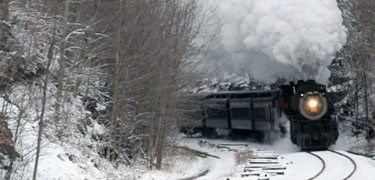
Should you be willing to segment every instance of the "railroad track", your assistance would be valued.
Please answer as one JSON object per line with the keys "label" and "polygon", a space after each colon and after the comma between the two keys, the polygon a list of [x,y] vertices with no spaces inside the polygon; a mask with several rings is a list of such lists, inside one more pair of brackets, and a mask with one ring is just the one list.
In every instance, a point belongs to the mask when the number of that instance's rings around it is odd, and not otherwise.
{"label": "railroad track", "polygon": [[346,155],[342,153],[336,151],[330,150],[329,150],[330,152],[335,153],[344,157],[350,160],[353,165],[353,169],[348,176],[347,176],[343,179],[346,180],[350,178],[355,172],[357,168],[357,164],[356,163],[353,159]]}
{"label": "railroad track", "polygon": [[196,175],[189,177],[181,179],[178,180],[194,180],[200,177],[202,177],[206,175],[210,170],[208,169],[204,171],[203,171],[200,173]]}
{"label": "railroad track", "polygon": [[[312,177],[307,180],[313,180],[318,178],[322,176],[324,173],[326,169],[326,163],[327,165],[325,158],[315,153],[311,152],[306,152],[309,154],[317,158],[321,161],[322,165],[322,167],[319,172]],[[340,152],[339,152],[332,150],[328,150],[328,151],[340,156],[344,157],[350,161],[352,163],[353,167],[352,171],[346,176],[341,179],[345,180],[348,180],[354,174],[357,169],[357,165],[355,161],[350,157]]]}
{"label": "railroad track", "polygon": [[[200,151],[183,146],[174,146],[177,148],[183,149],[191,152],[197,156],[198,157],[206,159],[207,158],[211,158],[220,159],[220,157],[201,151]],[[208,168],[204,169],[200,172],[194,175],[187,177],[179,179],[177,180],[194,180],[200,177],[202,177],[206,175],[211,171],[209,170],[211,169]]]}
{"label": "railroad track", "polygon": [[321,175],[324,171],[326,167],[326,164],[323,158],[311,152],[306,152],[309,154],[317,158],[321,161],[322,165],[322,167],[319,172],[312,177],[307,180],[311,180],[315,179]]}

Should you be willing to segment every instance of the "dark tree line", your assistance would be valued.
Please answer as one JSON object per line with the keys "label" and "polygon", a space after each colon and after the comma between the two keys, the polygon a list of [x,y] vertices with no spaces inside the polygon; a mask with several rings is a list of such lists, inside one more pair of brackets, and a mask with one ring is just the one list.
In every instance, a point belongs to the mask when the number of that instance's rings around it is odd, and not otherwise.
{"label": "dark tree line", "polygon": [[371,0],[351,0],[349,1],[339,1],[340,7],[343,13],[344,23],[348,30],[348,34],[347,43],[341,51],[337,55],[330,67],[332,74],[330,79],[332,86],[338,88],[338,92],[336,96],[338,104],[339,116],[341,120],[346,120],[351,121],[353,133],[357,134],[362,132],[366,132],[368,138],[374,138],[375,120],[375,97],[373,96],[375,85],[374,86],[375,74],[375,11],[375,2]]}
{"label": "dark tree line", "polygon": [[[40,108],[36,109],[38,126],[38,140],[35,157],[34,180],[38,172],[38,163],[43,141],[46,137],[46,131],[53,133],[60,143],[69,143],[70,132],[66,130],[75,127],[83,134],[89,134],[87,127],[91,125],[88,121],[94,121],[105,126],[107,130],[104,135],[93,137],[93,141],[98,141],[98,147],[93,147],[101,156],[117,164],[131,164],[140,159],[146,160],[148,168],[162,168],[165,153],[173,141],[179,119],[183,118],[186,110],[182,104],[189,104],[192,100],[185,95],[184,90],[194,79],[194,69],[197,62],[196,58],[199,48],[194,43],[199,33],[203,18],[198,16],[200,10],[196,1],[168,0],[53,0],[49,1],[39,0],[12,0],[12,7],[32,14],[28,20],[14,18],[15,24],[29,35],[18,43],[18,53],[23,55],[23,68],[14,68],[20,71],[37,68],[36,73],[20,78],[20,82],[32,88],[23,95],[31,100],[32,89],[37,88],[40,93],[39,99],[29,104],[40,104]],[[0,50],[8,48],[8,34],[12,27],[8,26],[9,0],[0,0]],[[67,106],[75,98],[81,99],[86,109],[92,112],[92,118],[71,117],[71,109]],[[23,102],[17,105],[23,113],[18,122],[26,122],[27,106]],[[105,110],[96,110],[99,105],[105,105]],[[53,115],[49,112],[53,104]],[[10,82],[9,86],[16,86]]]}
{"label": "dark tree line", "polygon": [[[178,118],[183,115],[181,109],[176,108],[178,103],[185,100],[180,94],[190,80],[190,72],[194,66],[192,58],[198,50],[193,45],[193,40],[197,37],[200,26],[197,15],[198,9],[196,1],[162,0],[151,1],[145,0],[114,0],[92,5],[99,10],[94,11],[101,22],[94,28],[99,31],[110,36],[107,43],[111,45],[106,63],[112,64],[108,67],[108,85],[112,99],[108,125],[110,129],[106,150],[114,149],[108,153],[104,154],[114,157],[120,156],[130,164],[136,156],[148,157],[149,167],[161,168],[164,151],[168,144],[167,139]],[[115,12],[115,16],[111,12]]]}

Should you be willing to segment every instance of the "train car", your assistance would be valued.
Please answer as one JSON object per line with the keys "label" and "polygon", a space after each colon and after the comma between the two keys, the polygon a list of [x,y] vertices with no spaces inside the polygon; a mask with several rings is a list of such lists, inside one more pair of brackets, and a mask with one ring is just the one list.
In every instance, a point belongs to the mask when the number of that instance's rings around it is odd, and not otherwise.
{"label": "train car", "polygon": [[278,89],[268,90],[244,91],[234,91],[213,93],[204,95],[199,102],[202,102],[200,112],[195,114],[197,121],[190,121],[190,125],[184,127],[182,131],[188,134],[199,132],[206,137],[217,137],[221,132],[232,137],[252,137],[259,141],[270,138],[273,134],[284,134],[286,131],[285,123],[281,117],[283,112],[289,120],[291,141],[303,150],[319,150],[326,149],[336,141],[338,137],[337,125],[333,115],[334,113],[333,105],[328,96],[325,85],[319,84],[312,80],[300,81],[296,84],[293,82],[287,85],[282,85]]}
{"label": "train car", "polygon": [[218,131],[223,130],[232,137],[244,136],[253,137],[258,140],[268,139],[272,133],[279,131],[281,126],[278,121],[281,114],[278,101],[280,90],[261,90],[259,91],[237,91],[213,93],[206,96],[203,106],[203,125],[202,132],[203,136],[214,137],[218,135]]}
{"label": "train car", "polygon": [[321,150],[326,149],[336,141],[338,137],[338,131],[336,122],[333,114],[334,110],[333,105],[328,97],[325,85],[319,84],[312,80],[306,81],[298,81],[297,85],[292,82],[288,85],[281,86],[280,106],[290,121],[290,133],[292,142],[297,145],[303,150]]}

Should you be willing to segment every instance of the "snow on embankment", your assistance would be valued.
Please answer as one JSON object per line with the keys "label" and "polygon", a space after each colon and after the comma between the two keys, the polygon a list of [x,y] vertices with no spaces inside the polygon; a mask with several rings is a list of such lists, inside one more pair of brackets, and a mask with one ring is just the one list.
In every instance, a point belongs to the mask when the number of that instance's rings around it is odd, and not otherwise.
{"label": "snow on embankment", "polygon": [[[101,158],[96,151],[97,143],[91,139],[91,136],[101,134],[102,126],[94,122],[87,126],[87,134],[83,134],[77,128],[81,121],[86,118],[87,113],[82,105],[83,103],[78,99],[70,99],[70,103],[66,105],[70,108],[68,117],[69,122],[61,130],[59,122],[54,120],[53,95],[54,88],[51,85],[48,89],[48,98],[52,101],[47,101],[44,125],[44,131],[42,136],[41,151],[39,161],[37,179],[105,179],[109,177],[116,178],[132,176],[128,171],[115,170],[112,164],[106,160]],[[41,98],[40,87],[37,85],[24,86],[20,85],[13,87],[9,98],[11,101],[1,98],[0,101],[8,118],[8,124],[13,133],[14,138],[18,138],[15,145],[16,151],[20,154],[20,158],[16,159],[11,178],[15,180],[29,178],[33,175],[34,166],[37,142],[38,124],[40,116]],[[125,169],[125,167],[119,167],[119,169]]]}

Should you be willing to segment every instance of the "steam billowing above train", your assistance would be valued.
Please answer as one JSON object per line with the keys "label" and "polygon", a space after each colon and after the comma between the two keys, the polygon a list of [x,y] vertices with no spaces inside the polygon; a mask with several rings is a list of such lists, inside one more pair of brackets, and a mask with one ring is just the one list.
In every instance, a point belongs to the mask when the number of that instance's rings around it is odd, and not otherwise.
{"label": "steam billowing above train", "polygon": [[[251,61],[248,65],[254,67],[250,69],[255,75],[268,76],[264,74],[268,69],[270,77],[276,74],[293,74],[300,77],[293,77],[296,79],[300,79],[302,75],[304,79],[312,79],[323,80],[328,78],[329,73],[326,67],[329,65],[335,54],[346,42],[346,28],[342,25],[343,20],[339,9],[336,0],[266,0],[210,0],[206,5],[213,15],[209,24],[211,30],[217,29],[218,33],[217,52],[225,52],[226,56],[219,56],[227,59],[232,59],[233,63],[239,62],[242,58],[241,67],[243,69],[245,61]],[[215,56],[215,60],[219,57]],[[262,64],[261,68],[258,64]]]}

